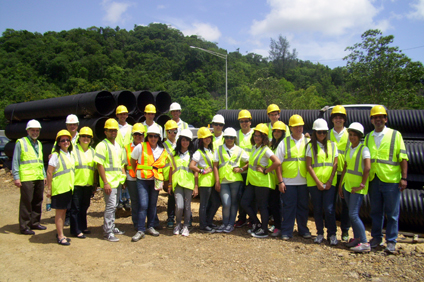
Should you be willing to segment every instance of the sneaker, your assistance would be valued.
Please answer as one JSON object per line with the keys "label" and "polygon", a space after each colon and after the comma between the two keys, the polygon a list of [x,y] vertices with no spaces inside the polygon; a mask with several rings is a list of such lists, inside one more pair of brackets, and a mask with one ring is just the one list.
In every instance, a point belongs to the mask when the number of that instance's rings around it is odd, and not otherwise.
{"label": "sneaker", "polygon": [[204,227],[206,228],[199,229],[200,232],[205,233],[211,233],[209,234],[215,233],[215,229],[212,228],[208,226]]}
{"label": "sneaker", "polygon": [[159,232],[154,229],[156,228],[151,227],[146,230],[146,234],[154,236],[156,236],[156,237],[160,235],[160,234]]}
{"label": "sneaker", "polygon": [[338,241],[336,235],[331,235],[330,238],[330,245],[334,246],[338,244]]}
{"label": "sneaker", "polygon": [[234,225],[235,228],[240,228],[246,225],[247,224],[246,220],[241,220],[239,219]]}
{"label": "sneaker", "polygon": [[350,248],[353,247],[357,246],[360,242],[360,239],[358,238],[353,238],[351,239],[350,239],[348,243],[347,242],[346,247]]}
{"label": "sneaker", "polygon": [[347,232],[342,232],[342,236],[341,237],[342,241],[347,242],[349,239],[349,233]]}
{"label": "sneaker", "polygon": [[179,235],[181,230],[181,225],[179,224],[177,224],[174,229],[173,232],[174,235]]}
{"label": "sneaker", "polygon": [[392,242],[387,242],[387,246],[384,251],[392,254],[396,251],[396,243]]}
{"label": "sneaker", "polygon": [[370,252],[371,250],[370,244],[368,243],[360,243],[356,246],[349,249],[355,252]]}
{"label": "sneaker", "polygon": [[216,229],[215,230],[216,233],[222,233],[226,227],[223,223],[221,226],[220,226]]}
{"label": "sneaker", "polygon": [[270,233],[274,233],[273,232],[275,228],[275,225],[272,225],[272,226],[268,228],[268,232]]}
{"label": "sneaker", "polygon": [[320,234],[318,235],[317,236],[314,240],[314,243],[321,244],[324,238],[323,235]]}
{"label": "sneaker", "polygon": [[184,226],[182,230],[181,235],[186,237],[189,236],[189,231],[188,226]]}
{"label": "sneaker", "polygon": [[139,241],[139,240],[144,238],[145,236],[144,232],[140,231],[136,231],[138,232],[132,237],[132,242],[136,242]]}
{"label": "sneaker", "polygon": [[125,204],[124,202],[124,207],[126,211],[130,211],[131,210],[131,206],[130,203],[126,202]]}
{"label": "sneaker", "polygon": [[120,240],[116,237],[115,237],[114,233],[110,233],[105,235],[104,234],[104,239],[110,242],[117,242]]}
{"label": "sneaker", "polygon": [[218,227],[216,224],[212,223],[209,225],[208,226],[213,229],[219,228]]}
{"label": "sneaker", "polygon": [[312,237],[311,233],[307,232],[309,233],[306,233],[302,235],[301,236],[305,239],[311,239]]}
{"label": "sneaker", "polygon": [[281,235],[281,230],[280,230],[276,228],[274,228],[274,229],[270,236],[273,237],[280,237]]}
{"label": "sneaker", "polygon": [[117,235],[121,235],[125,234],[125,231],[121,231],[117,228],[116,227],[113,229],[113,233]]}
{"label": "sneaker", "polygon": [[382,245],[383,243],[382,244],[382,239],[380,238],[372,238],[369,243],[371,248],[375,248]]}
{"label": "sneaker", "polygon": [[234,232],[234,226],[229,224],[230,225],[227,225],[223,231],[223,232],[228,233],[232,232],[233,230]]}
{"label": "sneaker", "polygon": [[251,237],[252,236],[256,238],[267,238],[268,236],[268,232],[267,232],[262,228],[258,228],[256,232],[251,233]]}
{"label": "sneaker", "polygon": [[250,228],[247,232],[250,234],[251,234],[257,231],[261,226],[260,224],[252,224],[251,230]]}
{"label": "sneaker", "polygon": [[283,235],[282,234],[281,239],[285,241],[290,240],[290,237],[287,235]]}
{"label": "sneaker", "polygon": [[168,219],[167,224],[167,228],[169,229],[173,229],[174,227],[174,221],[172,219]]}

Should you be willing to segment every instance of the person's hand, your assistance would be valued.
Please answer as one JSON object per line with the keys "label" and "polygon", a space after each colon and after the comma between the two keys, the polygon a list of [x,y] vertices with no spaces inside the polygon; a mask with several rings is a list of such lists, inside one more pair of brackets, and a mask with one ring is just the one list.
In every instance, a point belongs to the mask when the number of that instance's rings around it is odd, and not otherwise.
{"label": "person's hand", "polygon": [[262,168],[264,167],[258,165],[256,171],[263,173],[264,173],[265,169],[266,168]]}
{"label": "person's hand", "polygon": [[18,180],[14,180],[14,185],[18,188],[20,188],[22,185],[20,179],[16,179]]}
{"label": "person's hand", "polygon": [[104,190],[107,195],[110,195],[112,191],[112,189],[109,183],[104,185]]}
{"label": "person's hand", "polygon": [[49,188],[48,190],[47,188],[46,195],[48,198],[51,198],[51,194],[52,194],[51,192],[51,188]]}
{"label": "person's hand", "polygon": [[330,181],[329,179],[326,184],[326,188],[324,189],[329,190],[331,188],[332,184],[332,180]]}
{"label": "person's hand", "polygon": [[194,189],[192,194],[193,198],[197,196],[198,194],[198,185],[195,185]]}
{"label": "person's hand", "polygon": [[209,168],[204,169],[204,174],[205,174],[209,173],[213,171],[211,167],[207,167]]}
{"label": "person's hand", "polygon": [[341,185],[339,185],[338,190],[339,195],[341,199],[344,199],[343,189]]}
{"label": "person's hand", "polygon": [[279,190],[281,193],[285,193],[286,191],[286,187],[284,182],[283,182],[279,184],[278,183],[279,189]]}
{"label": "person's hand", "polygon": [[44,182],[44,186],[47,186],[47,178],[45,178],[43,182]]}
{"label": "person's hand", "polygon": [[220,192],[221,188],[221,186],[219,182],[216,182],[215,185],[215,190],[218,192]]}
{"label": "person's hand", "polygon": [[405,180],[401,180],[399,184],[399,188],[401,192],[406,189],[407,185],[407,181]]}
{"label": "person's hand", "polygon": [[167,190],[169,191],[167,191],[169,195],[172,195],[172,183],[169,183],[168,185],[168,189]]}
{"label": "person's hand", "polygon": [[318,190],[322,191],[325,190],[325,189],[322,182],[320,180],[319,182],[318,180],[317,185]]}
{"label": "person's hand", "polygon": [[241,173],[242,172],[241,168],[235,167],[234,169],[233,167],[233,172],[236,173]]}

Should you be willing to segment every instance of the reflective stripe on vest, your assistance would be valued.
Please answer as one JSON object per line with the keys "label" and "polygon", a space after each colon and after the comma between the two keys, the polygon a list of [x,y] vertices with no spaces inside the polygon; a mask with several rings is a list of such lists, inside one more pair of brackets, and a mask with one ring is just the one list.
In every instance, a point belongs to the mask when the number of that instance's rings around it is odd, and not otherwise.
{"label": "reflective stripe on vest", "polygon": [[230,182],[241,181],[243,180],[241,173],[235,173],[233,172],[233,168],[238,167],[240,167],[241,156],[243,151],[244,150],[239,147],[235,145],[236,146],[234,153],[230,157],[228,153],[226,155],[224,152],[224,145],[220,145],[218,149],[218,153],[219,161],[218,165],[219,171],[219,180],[221,183],[224,178]]}
{"label": "reflective stripe on vest", "polygon": [[[347,192],[351,192],[353,187],[359,187],[362,182],[363,174],[363,165],[364,167],[362,156],[363,149],[365,148],[365,145],[360,145],[354,153],[350,158],[351,147],[347,150],[345,156],[347,167],[345,176],[343,180],[344,188]],[[369,185],[369,179],[367,179],[364,188],[360,190],[355,192],[356,193],[366,195],[368,191]]]}
{"label": "reflective stripe on vest", "polygon": [[350,146],[350,142],[348,138],[348,132],[346,128],[345,131],[338,142],[336,138],[335,138],[333,130],[330,130],[330,140],[336,143],[338,148],[338,155],[339,153],[338,160],[338,165],[337,170],[340,174],[342,172],[344,167],[345,161],[345,154],[348,149]]}
{"label": "reflective stripe on vest", "polygon": [[167,151],[164,149],[158,159],[154,160],[153,152],[149,142],[143,142],[143,150],[142,154],[140,158],[142,163],[137,164],[136,170],[140,170],[141,178],[145,179],[149,179],[153,177],[159,180],[163,180],[163,167],[165,166],[168,155]]}
{"label": "reflective stripe on vest", "polygon": [[[252,165],[250,161],[252,158],[252,156],[250,157],[249,162],[248,169],[252,169],[252,170],[256,171],[258,165],[260,160],[260,156],[261,158],[263,154],[265,149],[267,148],[265,145],[264,147],[253,155],[253,163]],[[255,157],[256,155],[256,159]]]}
{"label": "reflective stripe on vest", "polygon": [[[383,164],[391,165],[395,166],[399,165],[399,162],[390,161],[393,159],[394,153],[395,141],[397,133],[397,130],[392,130],[392,134],[391,138],[390,143],[389,155],[388,160],[386,160],[371,158],[371,163],[375,163],[375,162]],[[369,141],[369,135],[368,134],[366,138],[365,139],[366,145],[369,149],[370,148],[368,143]],[[406,151],[402,150],[401,149],[401,153],[405,153],[406,155]]]}
{"label": "reflective stripe on vest", "polygon": [[73,156],[75,160],[75,181],[74,186],[89,186],[93,185],[94,181],[94,173],[96,169],[96,164],[94,161],[94,154],[95,156],[94,150],[90,146],[88,149],[91,154],[87,157],[80,144],[77,144],[72,152]]}
{"label": "reflective stripe on vest", "polygon": [[38,157],[35,150],[30,142],[31,142],[27,137],[23,137],[15,142],[19,142],[21,146],[21,150],[19,172],[19,178],[23,183],[23,181],[44,180],[44,169],[42,148],[42,144],[37,139],[36,141],[38,145]]}
{"label": "reflective stripe on vest", "polygon": [[220,157],[219,168],[220,168],[228,164],[229,165],[233,167],[237,167],[239,163],[241,157],[242,151],[241,149],[238,149],[236,157],[233,162],[229,161],[231,160],[231,157],[229,157],[226,161],[223,155],[223,145],[221,145],[218,150],[219,152],[219,159]]}
{"label": "reflective stripe on vest", "polygon": [[[283,178],[295,178],[299,170],[301,177],[306,177],[307,175],[306,163],[305,154],[305,148],[307,141],[305,135],[302,139],[299,149],[297,147],[294,141],[291,140],[291,136],[287,136],[283,141],[285,142],[285,155],[284,159],[282,163],[282,168]],[[297,154],[297,156],[292,156],[292,151]],[[292,141],[294,146],[292,149]]]}
{"label": "reflective stripe on vest", "polygon": [[[326,184],[331,176],[333,169],[334,162],[335,158],[336,148],[336,144],[328,139],[327,144],[328,155],[327,156],[325,152],[317,143],[317,150],[316,155],[311,143],[308,144],[311,146],[311,150],[312,160],[311,165],[317,178],[324,184]],[[307,181],[307,186],[310,187],[317,186],[316,182],[308,170],[306,177]],[[337,176],[335,175],[332,181],[332,185],[336,186],[337,180]],[[329,148],[328,144],[331,144],[331,148]]]}
{"label": "reflective stripe on vest", "polygon": [[253,146],[250,141],[250,138],[245,138],[244,134],[242,133],[241,128],[238,132],[238,137],[236,141],[236,145],[237,145],[245,151],[249,156],[253,149]]}
{"label": "reflective stripe on vest", "polygon": [[[357,151],[357,157],[356,155],[354,170],[347,169],[347,173],[362,177],[363,176],[363,172],[361,171],[359,171],[359,167],[360,161],[362,157],[362,151],[365,146],[363,145],[361,145]],[[346,160],[349,155],[349,157],[350,160],[350,148],[346,151]],[[347,154],[349,151],[349,154],[348,156]],[[363,167],[363,164],[362,165]]]}
{"label": "reflective stripe on vest", "polygon": [[[313,161],[312,168],[324,167],[324,166],[328,167],[332,167],[333,165],[335,153],[335,144],[333,143],[331,143],[332,147],[332,157],[333,161],[332,163],[326,162],[322,163],[318,163],[318,155],[313,154],[313,150],[311,145],[311,150],[313,158]],[[320,147],[318,146],[317,146],[319,151]],[[310,144],[312,145],[311,142]]]}
{"label": "reflective stripe on vest", "polygon": [[[108,159],[108,161],[111,166],[112,167],[105,168],[105,171],[117,171],[121,172],[122,171],[121,167],[115,167],[113,166],[114,164],[113,160],[112,151],[106,140],[101,141],[105,144],[108,150],[109,161]],[[101,158],[101,159],[105,160],[107,159],[103,156],[99,156],[98,154],[95,155]]]}
{"label": "reflective stripe on vest", "polygon": [[191,157],[188,161],[182,160],[178,155],[172,157],[173,161],[172,181],[172,185],[173,191],[177,185],[181,186],[181,187],[193,190],[194,188],[194,176],[193,172],[189,168],[189,164],[191,160]]}
{"label": "reflective stripe on vest", "polygon": [[[200,174],[199,172],[198,179],[198,186],[201,187],[212,187],[215,183],[215,179],[214,174],[215,173],[211,172],[206,174]],[[211,153],[208,151],[204,153],[200,149],[198,150],[206,164],[206,166],[202,168],[209,168],[208,167],[212,168],[212,157],[213,159],[212,153]],[[201,168],[202,167],[198,166],[199,167]]]}
{"label": "reflective stripe on vest", "polygon": [[58,154],[59,160],[59,168],[53,173],[52,178],[52,196],[65,193],[69,191],[73,191],[74,187],[75,167],[75,160],[73,155],[71,155],[71,160],[66,156],[64,152],[60,151],[60,153],[53,153]]}
{"label": "reflective stripe on vest", "polygon": [[127,163],[128,163],[127,167],[126,167],[130,176],[134,178],[136,177],[136,175],[135,171],[131,165],[131,154],[134,148],[134,147],[131,146],[132,143],[130,143],[125,146],[125,147],[127,159]]}
{"label": "reflective stripe on vest", "polygon": [[[77,160],[78,162],[76,166],[75,165],[75,169],[88,169],[94,171],[95,171],[95,167],[94,163],[93,166],[85,165],[84,166],[82,160],[81,155],[81,151],[78,149],[82,147],[78,144],[76,147],[75,151],[77,156]],[[90,150],[90,151],[92,155],[92,160],[94,157],[94,149],[92,149],[91,147],[87,149]]]}
{"label": "reflective stripe on vest", "polygon": [[[263,146],[262,148],[255,153],[252,153],[249,159],[249,163],[247,177],[246,182],[247,186],[249,184],[260,187],[266,187],[271,189],[275,189],[275,184],[274,180],[275,176],[272,172],[265,174],[256,170],[260,164],[260,160],[262,159],[266,152],[267,146]],[[264,167],[264,170],[271,165],[272,161],[268,160],[268,166]]]}

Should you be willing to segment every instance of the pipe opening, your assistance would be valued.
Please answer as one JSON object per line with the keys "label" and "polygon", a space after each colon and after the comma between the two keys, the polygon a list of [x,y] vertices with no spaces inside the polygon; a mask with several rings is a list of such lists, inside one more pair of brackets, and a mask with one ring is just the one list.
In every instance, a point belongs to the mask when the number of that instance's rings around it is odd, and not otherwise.
{"label": "pipe opening", "polygon": [[101,115],[103,116],[111,114],[115,110],[116,106],[116,104],[115,100],[112,95],[112,94],[106,91],[101,91],[96,95],[95,102],[96,111]]}
{"label": "pipe opening", "polygon": [[153,92],[153,95],[155,99],[156,110],[162,113],[167,113],[172,102],[171,96],[166,92],[162,91],[157,91],[159,92]]}

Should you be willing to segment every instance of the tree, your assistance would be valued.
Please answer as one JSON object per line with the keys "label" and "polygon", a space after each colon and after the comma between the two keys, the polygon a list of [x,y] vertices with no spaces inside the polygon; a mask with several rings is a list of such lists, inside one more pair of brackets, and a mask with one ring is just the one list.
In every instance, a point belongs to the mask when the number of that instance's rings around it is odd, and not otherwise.
{"label": "tree", "polygon": [[358,101],[365,103],[371,103],[384,104],[386,107],[394,109],[398,108],[417,107],[417,101],[422,107],[424,104],[423,96],[418,93],[424,87],[420,81],[424,78],[424,68],[422,63],[418,62],[413,62],[397,47],[390,47],[394,40],[394,35],[383,36],[381,31],[371,29],[362,34],[362,42],[345,49],[352,52],[343,59],[347,61],[347,69],[349,73],[349,81],[350,87],[356,96]]}
{"label": "tree", "polygon": [[272,61],[276,75],[279,77],[285,77],[287,70],[295,66],[297,55],[296,48],[291,53],[289,49],[290,48],[290,44],[286,37],[279,36],[278,41],[271,38],[271,42],[270,46],[271,50],[269,52],[270,57],[268,58]]}

